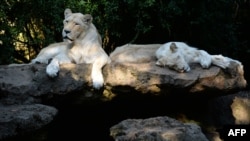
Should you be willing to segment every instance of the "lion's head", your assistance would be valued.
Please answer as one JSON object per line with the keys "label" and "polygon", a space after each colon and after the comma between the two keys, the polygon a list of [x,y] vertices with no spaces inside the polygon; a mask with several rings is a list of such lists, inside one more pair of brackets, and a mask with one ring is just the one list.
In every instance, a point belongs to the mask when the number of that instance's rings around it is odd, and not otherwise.
{"label": "lion's head", "polygon": [[92,23],[92,16],[89,14],[75,13],[71,13],[73,12],[69,9],[66,9],[64,13],[65,18],[63,22],[64,26],[62,33],[62,34],[64,41],[66,41],[71,42],[77,40],[75,39],[80,39],[84,38],[85,35],[88,31]]}
{"label": "lion's head", "polygon": [[166,54],[162,57],[161,57],[157,60],[156,65],[165,67],[166,66],[170,68],[171,69],[175,70],[179,72],[183,72],[191,70],[190,69],[189,65],[187,63],[181,53],[179,53],[179,47],[174,43],[170,43],[172,44],[167,44],[165,45],[166,49],[164,53]]}

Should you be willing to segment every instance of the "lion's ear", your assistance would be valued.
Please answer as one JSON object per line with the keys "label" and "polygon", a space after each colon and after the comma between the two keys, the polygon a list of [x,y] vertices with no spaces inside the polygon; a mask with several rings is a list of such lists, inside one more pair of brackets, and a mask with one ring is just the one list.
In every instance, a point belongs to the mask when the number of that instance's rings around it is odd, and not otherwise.
{"label": "lion's ear", "polygon": [[72,14],[72,13],[71,9],[67,8],[68,9],[65,9],[64,13],[65,19]]}
{"label": "lion's ear", "polygon": [[171,53],[175,53],[177,50],[178,49],[175,43],[171,43],[170,48],[170,50],[173,52]]}
{"label": "lion's ear", "polygon": [[93,19],[91,15],[90,14],[86,14],[85,16],[84,14],[83,22],[88,24],[92,23],[92,19]]}

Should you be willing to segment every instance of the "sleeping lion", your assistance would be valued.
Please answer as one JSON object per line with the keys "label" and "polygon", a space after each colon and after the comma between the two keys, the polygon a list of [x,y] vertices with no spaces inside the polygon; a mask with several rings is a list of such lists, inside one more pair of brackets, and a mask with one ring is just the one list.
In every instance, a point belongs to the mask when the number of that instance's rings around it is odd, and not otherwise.
{"label": "sleeping lion", "polygon": [[156,59],[157,57],[156,65],[161,66],[166,66],[178,72],[187,72],[191,70],[189,65],[192,63],[199,63],[202,67],[203,68],[208,68],[212,65],[214,65],[223,68],[221,69],[226,69],[231,66],[229,65],[232,63],[237,64],[237,66],[242,67],[241,62],[221,55],[211,55],[207,52],[203,50],[198,49],[194,47],[192,47],[183,42],[169,42],[164,44],[157,49],[155,53]]}
{"label": "sleeping lion", "polygon": [[101,38],[95,26],[92,22],[92,17],[90,14],[74,13],[69,9],[66,9],[64,13],[65,18],[63,22],[64,24],[62,35],[65,42],[55,43],[50,45],[42,49],[36,58],[31,61],[31,63],[44,63],[48,64],[46,68],[46,73],[51,77],[56,77],[60,69],[60,64],[69,63],[74,63],[78,64],[82,63],[93,64],[92,67],[91,76],[94,89],[99,89],[103,86],[104,80],[103,76],[102,71],[103,66],[110,63],[110,58],[103,49],[102,46]]}

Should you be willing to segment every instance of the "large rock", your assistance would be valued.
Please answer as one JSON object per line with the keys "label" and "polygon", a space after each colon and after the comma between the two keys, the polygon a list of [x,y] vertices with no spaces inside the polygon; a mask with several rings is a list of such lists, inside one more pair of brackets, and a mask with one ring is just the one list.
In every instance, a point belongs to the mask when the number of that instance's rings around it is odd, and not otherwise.
{"label": "large rock", "polygon": [[33,104],[31,105],[20,105],[4,106],[0,106],[0,140],[9,137],[30,132],[40,128],[46,125],[52,121],[57,113],[57,109],[53,107],[43,105],[39,104]]}
{"label": "large rock", "polygon": [[191,123],[182,123],[174,119],[167,117],[154,117],[156,118],[142,119],[128,119],[121,122],[116,125],[112,126],[110,129],[110,135],[117,141],[129,141],[136,141],[140,140],[145,141],[209,141],[201,131],[200,127],[198,125]]}
{"label": "large rock", "polygon": [[[120,60],[112,57],[112,62],[104,67],[103,70],[105,81],[105,85],[107,89],[122,91],[127,90],[135,90],[142,93],[172,93],[173,90],[180,90],[192,93],[203,92],[217,92],[224,93],[245,88],[247,84],[244,75],[243,65],[231,62],[229,68],[224,70],[216,66],[212,66],[208,69],[202,69],[198,64],[191,65],[191,71],[187,73],[179,73],[173,70],[156,66],[153,54],[157,46],[149,47],[140,46],[139,52],[143,54],[148,54],[149,58],[143,56],[147,61],[135,63],[122,63],[118,61]],[[58,77],[52,79],[46,76],[45,71],[46,64],[35,64],[31,65],[11,66],[0,66],[0,91],[10,94],[18,94],[19,96],[23,94],[35,96],[39,96],[50,93],[51,94],[66,94],[73,91],[80,91],[86,89],[85,85],[91,87],[91,81],[90,74],[92,65],[82,64],[65,64],[61,65],[61,70]]]}
{"label": "large rock", "polygon": [[59,76],[55,78],[50,78],[46,75],[45,71],[46,65],[44,64],[36,64],[30,65],[26,65],[0,66],[0,89],[1,91],[13,94],[26,94],[30,95],[37,96],[50,93],[55,94],[66,94],[73,91],[80,89],[85,85],[83,84],[91,81],[89,76],[90,72],[90,65],[83,64],[77,65],[73,64],[69,64],[61,65],[61,70]]}
{"label": "large rock", "polygon": [[[172,93],[176,93],[176,90],[185,91],[192,93],[201,92],[229,92],[233,90],[237,90],[246,87],[246,81],[244,78],[244,74],[243,65],[235,60],[231,60],[229,65],[227,69],[222,69],[216,66],[212,66],[208,69],[202,69],[200,65],[195,64],[191,65],[191,71],[187,73],[179,73],[166,67],[160,67],[155,65],[156,60],[155,51],[162,45],[158,44],[140,45],[127,44],[116,48],[110,55],[112,63],[103,70],[106,74],[106,84],[114,88],[117,86],[125,86],[130,87],[134,89],[143,93],[148,93],[146,92],[155,93]],[[118,87],[120,89],[122,88]]]}

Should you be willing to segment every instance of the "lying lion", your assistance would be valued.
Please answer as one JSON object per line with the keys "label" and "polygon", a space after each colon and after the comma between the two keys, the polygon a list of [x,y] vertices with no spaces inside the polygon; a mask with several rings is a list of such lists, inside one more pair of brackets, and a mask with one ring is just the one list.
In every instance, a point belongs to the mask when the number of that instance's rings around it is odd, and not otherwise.
{"label": "lying lion", "polygon": [[166,66],[170,68],[179,72],[186,72],[190,71],[190,66],[188,66],[192,63],[199,63],[202,67],[203,68],[209,68],[212,64],[216,66],[220,67],[223,69],[225,69],[229,67],[231,62],[233,62],[241,66],[241,62],[221,55],[211,55],[207,52],[203,50],[200,50],[196,48],[190,46],[183,42],[169,42],[164,44],[157,49],[155,53],[156,59],[157,57],[156,65],[161,66]]}
{"label": "lying lion", "polygon": [[190,71],[190,64],[194,63],[198,63],[204,68],[208,68],[212,65],[215,65],[224,69],[229,68],[231,63],[235,64],[235,66],[243,67],[239,61],[220,55],[211,55],[205,51],[190,46],[183,42],[168,42],[164,44],[149,44],[145,45],[129,44],[124,45],[116,48],[110,55],[112,62],[121,63],[148,63],[154,61],[157,66],[163,67],[167,67],[178,72],[186,72]]}
{"label": "lying lion", "polygon": [[51,77],[56,77],[60,69],[60,64],[69,63],[74,63],[78,64],[82,63],[93,64],[92,69],[91,76],[94,88],[99,89],[103,86],[104,80],[102,72],[102,69],[104,65],[110,62],[110,58],[103,49],[100,36],[96,28],[92,22],[92,16],[88,14],[76,13],[72,13],[71,9],[66,9],[64,13],[65,18],[63,22],[64,26],[62,33],[64,42],[52,44],[42,49],[36,58],[31,61],[31,63],[45,63],[49,65],[46,68],[46,73]]}

